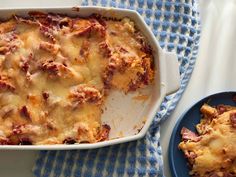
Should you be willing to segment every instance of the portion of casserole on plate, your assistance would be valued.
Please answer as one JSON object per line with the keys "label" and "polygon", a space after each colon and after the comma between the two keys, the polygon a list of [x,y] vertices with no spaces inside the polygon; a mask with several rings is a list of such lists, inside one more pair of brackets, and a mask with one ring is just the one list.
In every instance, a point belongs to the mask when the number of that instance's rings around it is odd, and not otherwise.
{"label": "portion of casserole on plate", "polygon": [[144,37],[135,27],[135,25],[130,19],[126,18],[120,20],[105,18],[95,14],[87,18],[71,17],[65,15],[51,14],[47,14],[39,12],[30,12],[28,17],[22,17],[14,15],[10,20],[0,22],[0,144],[4,145],[31,144],[57,144],[92,143],[106,140],[109,136],[110,126],[101,123],[102,106],[106,97],[111,89],[117,89],[126,93],[142,88],[152,83],[154,78],[154,68],[152,51]]}
{"label": "portion of casserole on plate", "polygon": [[183,141],[179,145],[179,147],[184,153],[189,162],[189,163],[192,168],[190,174],[197,177],[236,177],[236,107],[221,105],[214,107],[204,104],[200,110],[203,115],[201,121],[196,127],[198,134],[191,131],[184,127],[181,131]]}

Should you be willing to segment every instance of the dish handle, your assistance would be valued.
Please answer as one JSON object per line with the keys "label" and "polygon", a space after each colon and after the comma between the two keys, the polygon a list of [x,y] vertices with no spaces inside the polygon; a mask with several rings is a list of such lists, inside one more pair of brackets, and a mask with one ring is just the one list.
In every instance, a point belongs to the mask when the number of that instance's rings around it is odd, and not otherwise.
{"label": "dish handle", "polygon": [[180,87],[180,78],[179,65],[177,55],[173,52],[168,52],[164,51],[165,60],[166,68],[166,84],[165,82],[166,88],[166,95],[172,94],[173,93],[177,91]]}

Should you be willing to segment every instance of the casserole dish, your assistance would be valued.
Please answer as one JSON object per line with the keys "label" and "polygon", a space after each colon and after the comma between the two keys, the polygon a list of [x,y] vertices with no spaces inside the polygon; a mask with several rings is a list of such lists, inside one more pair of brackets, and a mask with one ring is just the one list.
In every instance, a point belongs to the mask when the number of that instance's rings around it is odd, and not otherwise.
{"label": "casserole dish", "polygon": [[[127,17],[131,19],[146,38],[148,42],[152,47],[156,72],[155,73],[155,79],[154,83],[146,88],[133,93],[124,94],[115,90],[111,92],[106,100],[102,117],[102,122],[109,125],[111,128],[110,136],[108,141],[101,142],[90,144],[58,145],[50,145],[24,146],[26,145],[16,146],[8,145],[4,146],[0,146],[1,149],[68,149],[88,149],[126,142],[138,139],[143,137],[147,131],[154,117],[156,112],[162,101],[165,95],[169,94],[175,91],[179,88],[179,75],[177,58],[175,54],[163,51],[158,44],[154,36],[145,23],[142,18],[137,12],[130,10],[96,7],[80,7],[78,8],[69,8],[27,9],[21,9],[1,10],[1,20],[8,19],[13,14],[21,16],[27,16],[28,11],[37,11],[64,14],[71,16],[77,16],[86,17],[94,14],[98,14],[104,17],[110,17],[120,19]],[[140,99],[140,95],[145,95],[146,99]]]}

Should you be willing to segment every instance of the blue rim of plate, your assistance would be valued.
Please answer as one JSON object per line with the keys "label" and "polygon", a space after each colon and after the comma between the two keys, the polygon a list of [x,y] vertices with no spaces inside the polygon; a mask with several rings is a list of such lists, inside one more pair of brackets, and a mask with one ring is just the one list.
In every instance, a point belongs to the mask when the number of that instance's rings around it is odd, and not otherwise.
{"label": "blue rim of plate", "polygon": [[[236,105],[232,98],[232,97],[236,95],[236,91],[222,91],[224,92],[220,92],[209,95],[202,98],[194,103],[188,108],[185,110],[176,123],[171,135],[170,142],[169,140],[168,155],[168,159],[171,175],[172,173],[172,177],[190,177],[190,175],[185,176],[179,175],[178,174],[175,166],[174,147],[175,143],[176,145],[176,139],[175,141],[176,136],[180,136],[180,134],[177,134],[178,131],[180,127],[179,127],[182,122],[187,114],[196,107],[203,104],[204,103],[208,103],[209,99],[210,101],[212,97],[226,96],[224,95],[228,96],[226,97],[230,96],[234,106]],[[189,173],[190,169],[187,165],[187,160],[182,155],[182,159],[185,159],[186,162],[185,167]],[[200,110],[199,113],[199,117],[195,118],[200,120]],[[183,154],[183,153],[180,149],[179,151]],[[196,125],[197,124],[192,125],[195,127]],[[217,103],[220,104],[222,103]],[[178,144],[180,143],[179,141]],[[181,128],[182,130],[182,127]]]}

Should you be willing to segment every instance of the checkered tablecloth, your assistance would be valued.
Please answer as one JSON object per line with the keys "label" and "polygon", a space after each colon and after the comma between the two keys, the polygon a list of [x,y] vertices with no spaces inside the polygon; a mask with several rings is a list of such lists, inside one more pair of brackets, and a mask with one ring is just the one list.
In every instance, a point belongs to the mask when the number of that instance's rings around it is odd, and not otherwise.
{"label": "checkered tablecloth", "polygon": [[159,42],[161,47],[178,54],[178,60],[180,64],[181,84],[180,90],[176,93],[166,97],[161,105],[160,110],[157,114],[147,134],[143,139],[136,141],[119,145],[91,150],[56,151],[41,151],[38,156],[33,169],[35,176],[39,177],[43,176],[47,177],[52,176],[80,177],[78,176],[86,177],[97,176],[95,177],[124,176],[164,176],[163,171],[162,151],[159,143],[160,139],[159,122],[167,118],[176,105],[182,94],[188,82],[195,63],[198,47],[200,32],[199,14],[197,10],[197,0],[191,0],[119,0],[95,0],[91,1],[83,1],[80,5],[108,6],[132,9],[138,11],[143,17],[153,32]]}

